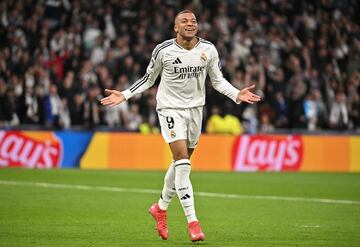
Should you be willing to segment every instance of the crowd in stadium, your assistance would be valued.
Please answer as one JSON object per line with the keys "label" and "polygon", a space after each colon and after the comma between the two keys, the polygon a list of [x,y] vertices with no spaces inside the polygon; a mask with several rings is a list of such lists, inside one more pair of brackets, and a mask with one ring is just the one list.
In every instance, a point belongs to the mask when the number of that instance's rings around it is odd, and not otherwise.
{"label": "crowd in stadium", "polygon": [[[0,127],[12,127],[27,125],[61,129],[77,128],[90,129],[101,127],[108,127],[121,130],[149,132],[157,130],[156,97],[157,86],[153,87],[141,95],[115,107],[102,107],[99,103],[105,88],[124,90],[144,74],[153,50],[157,44],[174,37],[173,22],[176,13],[183,9],[191,9],[198,15],[199,36],[212,42],[218,49],[224,76],[237,88],[256,83],[256,93],[264,98],[260,104],[235,104],[208,85],[204,124],[204,129],[211,133],[232,133],[235,128],[249,133],[274,131],[280,129],[327,130],[357,130],[360,126],[360,50],[359,3],[355,0],[322,0],[316,1],[304,0],[231,0],[227,1],[123,0],[96,0],[92,1],[74,0],[27,0],[19,1],[5,0],[0,2]],[[230,117],[233,124],[226,128],[226,120]]]}

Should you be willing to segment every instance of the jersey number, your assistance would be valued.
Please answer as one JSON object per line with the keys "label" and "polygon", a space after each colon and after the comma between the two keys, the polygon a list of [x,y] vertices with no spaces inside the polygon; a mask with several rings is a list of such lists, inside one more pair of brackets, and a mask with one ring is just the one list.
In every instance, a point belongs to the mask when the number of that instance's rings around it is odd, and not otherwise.
{"label": "jersey number", "polygon": [[168,124],[168,128],[171,129],[175,128],[174,127],[174,123],[175,125],[173,117],[166,117],[166,120]]}

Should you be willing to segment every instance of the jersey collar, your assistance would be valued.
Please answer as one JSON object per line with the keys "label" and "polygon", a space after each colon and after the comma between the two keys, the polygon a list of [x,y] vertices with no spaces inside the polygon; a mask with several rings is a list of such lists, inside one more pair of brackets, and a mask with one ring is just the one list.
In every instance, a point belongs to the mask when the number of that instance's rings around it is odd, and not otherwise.
{"label": "jersey collar", "polygon": [[[195,37],[199,40],[198,41],[194,47],[190,50],[188,50],[186,51],[190,51],[197,47],[200,43],[200,41],[203,39],[197,36]],[[173,41],[176,46],[183,50],[186,50],[185,48],[184,48],[176,42],[176,38],[175,37]]]}

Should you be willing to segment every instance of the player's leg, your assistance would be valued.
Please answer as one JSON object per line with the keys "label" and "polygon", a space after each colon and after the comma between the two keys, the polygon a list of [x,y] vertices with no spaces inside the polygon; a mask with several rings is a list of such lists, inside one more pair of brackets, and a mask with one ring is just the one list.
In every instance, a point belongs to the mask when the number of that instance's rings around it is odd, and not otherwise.
{"label": "player's leg", "polygon": [[[199,108],[195,108],[189,109],[188,116],[189,116],[188,121],[187,135],[188,137],[188,152],[190,157],[192,154],[198,142],[201,133],[202,115],[203,110],[202,107],[197,107]],[[198,220],[193,220],[195,221],[190,221],[188,224],[188,229],[191,241],[197,241],[204,240],[205,236],[205,234],[203,233]],[[194,209],[195,211],[195,206]]]}
{"label": "player's leg", "polygon": [[[165,142],[169,143],[181,139],[186,139],[186,135],[185,128],[186,130],[185,122],[182,117],[181,111],[176,111],[168,109],[159,110],[158,114],[161,127],[161,132],[164,138]],[[176,195],[175,184],[175,175],[174,160],[174,156],[172,161],[166,173],[164,180],[164,184],[162,192],[159,201],[159,207],[163,210],[167,210],[172,198]]]}
{"label": "player's leg", "polygon": [[[164,180],[164,184],[162,192],[158,203],[154,203],[149,209],[150,214],[152,215],[156,222],[156,227],[159,235],[164,239],[168,239],[168,232],[166,218],[166,211],[170,203],[172,198],[176,195],[175,184],[175,175],[174,160],[170,165],[166,173]],[[161,132],[164,139],[166,143],[170,143],[179,139],[186,139],[186,133],[184,130],[185,123],[181,117],[179,113],[169,109],[165,109],[158,112],[159,120],[161,127]]]}
{"label": "player's leg", "polygon": [[188,222],[197,221],[194,205],[193,192],[192,185],[190,180],[190,176],[191,164],[189,158],[188,150],[187,145],[187,140],[178,140],[169,144],[173,155],[175,172],[175,184],[176,192],[178,196]]}
{"label": "player's leg", "polygon": [[[153,216],[160,224],[158,225],[157,226],[159,234],[163,239],[167,239],[168,237],[168,233],[166,225],[166,211],[173,197],[176,196],[175,181],[175,175],[174,160],[172,160],[171,164],[170,164],[165,176],[164,181],[164,183],[161,195],[159,200],[157,204],[155,203],[151,206],[149,211]],[[192,155],[194,149],[188,149],[189,157],[191,157],[191,153]]]}
{"label": "player's leg", "polygon": [[159,208],[162,210],[167,210],[168,207],[173,197],[176,196],[175,181],[175,174],[174,161],[173,159],[165,175],[164,179],[164,183],[161,195],[159,201],[158,200]]}
{"label": "player's leg", "polygon": [[191,164],[189,158],[193,152],[194,148],[188,149],[187,146],[187,140],[179,140],[169,144],[172,151],[175,162],[174,161],[175,173],[175,186],[177,194],[183,209],[188,222],[188,228],[191,241],[197,241],[204,240],[205,236],[201,229],[200,225],[195,213],[194,196],[192,184],[190,178]]}
{"label": "player's leg", "polygon": [[174,161],[172,161],[165,175],[163,188],[158,203],[154,203],[150,208],[149,211],[157,223],[156,227],[160,236],[165,240],[168,238],[168,232],[166,220],[166,211],[170,203],[172,198],[176,195],[175,184],[175,178]]}
{"label": "player's leg", "polygon": [[[158,202],[159,208],[162,210],[167,210],[168,207],[173,197],[176,196],[175,181],[175,172],[174,161],[173,159],[165,175],[164,180],[164,184],[160,198]],[[190,158],[194,150],[195,149],[192,149],[188,148],[188,152],[189,158]]]}

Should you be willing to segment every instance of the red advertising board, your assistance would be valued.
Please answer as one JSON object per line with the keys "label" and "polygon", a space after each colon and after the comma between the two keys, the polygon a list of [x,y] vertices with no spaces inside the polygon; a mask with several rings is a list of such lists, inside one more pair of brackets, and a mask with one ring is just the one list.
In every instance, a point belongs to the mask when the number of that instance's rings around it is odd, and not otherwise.
{"label": "red advertising board", "polygon": [[301,136],[297,135],[281,135],[277,136],[263,135],[244,135],[236,139],[233,151],[233,170],[238,171],[298,171],[302,162],[303,152],[303,142]]}
{"label": "red advertising board", "polygon": [[[38,133],[15,131],[0,131],[0,166],[7,167],[43,168],[52,168],[60,166],[60,160],[62,155],[61,150],[61,143],[53,133],[49,132],[38,132]],[[48,138],[44,138],[45,135]]]}

